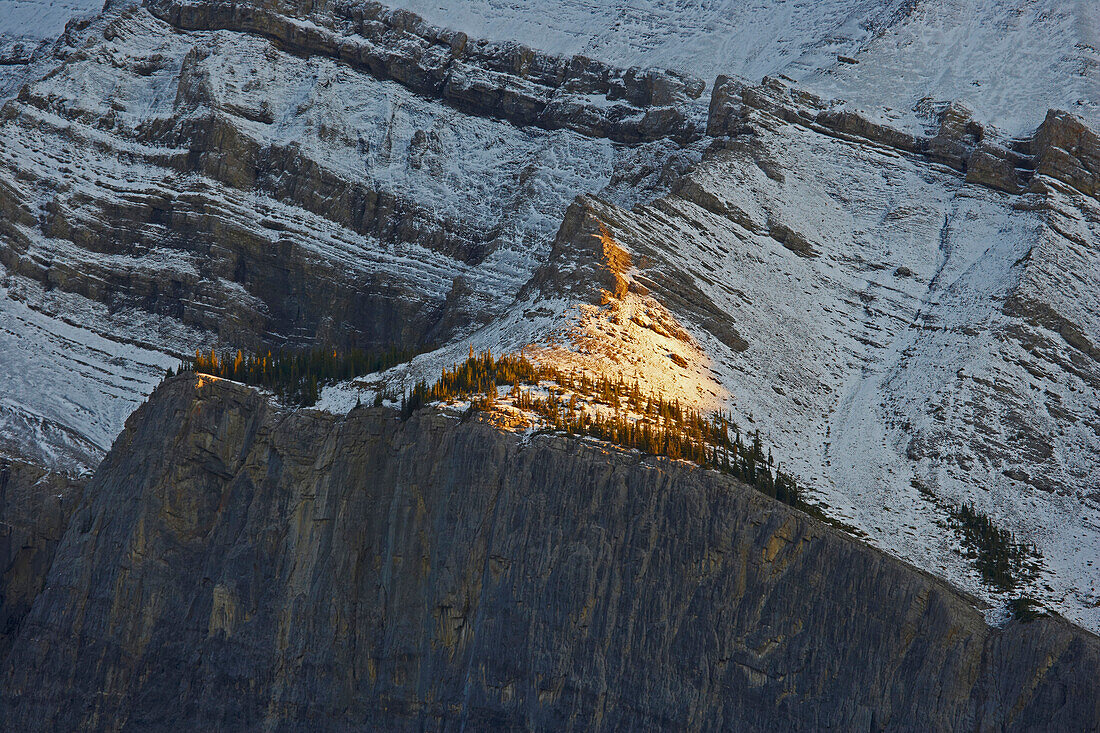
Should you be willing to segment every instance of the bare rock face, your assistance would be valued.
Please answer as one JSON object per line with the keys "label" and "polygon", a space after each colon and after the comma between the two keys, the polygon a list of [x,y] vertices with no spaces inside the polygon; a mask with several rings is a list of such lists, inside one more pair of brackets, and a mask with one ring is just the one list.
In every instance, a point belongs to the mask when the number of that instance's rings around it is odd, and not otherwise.
{"label": "bare rock face", "polygon": [[1095,197],[1100,189],[1100,136],[1077,117],[1063,111],[1051,110],[1037,131],[1033,143],[1037,172],[1065,182],[1085,194]]}
{"label": "bare rock face", "polygon": [[970,111],[960,104],[952,103],[941,112],[938,133],[928,141],[928,155],[934,161],[943,163],[964,174],[966,183],[975,183],[1012,194],[1019,194],[1025,191],[1027,182],[1034,173],[1030,157],[1025,151],[1030,150],[1030,141],[1011,141],[1017,145],[1007,145],[993,138],[982,124],[974,120]]}
{"label": "bare rock face", "polygon": [[1009,193],[1018,194],[1024,192],[1026,180],[1020,175],[1027,172],[1017,168],[1016,157],[1007,148],[993,144],[984,144],[973,151],[966,163],[966,182],[979,184]]}
{"label": "bare rock face", "polygon": [[167,383],[133,417],[90,486],[64,537],[48,580],[4,663],[1,713],[6,729],[165,730],[227,728],[298,730],[368,726],[398,730],[448,727],[774,729],[819,728],[1027,730],[1057,721],[1063,730],[1093,730],[1100,719],[1093,683],[1100,670],[1100,640],[1053,617],[992,630],[964,593],[719,475],[556,436],[531,440],[426,410],[403,423],[388,409],[356,409],[346,417],[278,411],[251,389],[185,375]]}
{"label": "bare rock face", "polygon": [[868,140],[910,153],[924,153],[927,147],[926,141],[903,131],[894,129],[874,122],[859,114],[848,110],[825,110],[815,115],[815,122],[830,130]]}
{"label": "bare rock face", "polygon": [[983,126],[972,118],[971,111],[959,103],[952,103],[946,107],[940,115],[939,131],[929,141],[929,152],[933,160],[941,162],[958,171],[965,172],[969,158],[986,133]]}
{"label": "bare rock face", "polygon": [[80,501],[84,482],[61,474],[47,472],[33,465],[0,457],[0,656],[6,656],[31,605],[44,586],[57,548],[65,532],[69,518]]}
{"label": "bare rock face", "polygon": [[707,135],[713,137],[729,136],[737,133],[741,124],[740,116],[741,98],[742,92],[747,85],[743,82],[723,75],[717,77],[712,88],[711,97],[707,121]]}

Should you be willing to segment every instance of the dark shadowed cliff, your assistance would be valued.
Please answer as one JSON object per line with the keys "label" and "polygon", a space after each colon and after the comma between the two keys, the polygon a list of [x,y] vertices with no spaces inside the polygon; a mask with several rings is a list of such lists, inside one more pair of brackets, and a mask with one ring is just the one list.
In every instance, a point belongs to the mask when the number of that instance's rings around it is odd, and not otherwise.
{"label": "dark shadowed cliff", "polygon": [[1100,639],[1055,618],[990,629],[968,595],[717,474],[561,437],[522,437],[427,410],[403,423],[385,409],[356,409],[346,417],[280,410],[249,388],[186,375],[167,382],[128,422],[68,524],[43,589],[20,625],[4,664],[0,715],[7,730],[279,730],[560,728],[1025,730],[1049,727],[1084,731],[1100,725]]}
{"label": "dark shadowed cliff", "polygon": [[80,501],[84,481],[63,474],[50,472],[23,462],[0,457],[0,657],[6,657],[12,642],[33,602],[42,589],[71,514]]}

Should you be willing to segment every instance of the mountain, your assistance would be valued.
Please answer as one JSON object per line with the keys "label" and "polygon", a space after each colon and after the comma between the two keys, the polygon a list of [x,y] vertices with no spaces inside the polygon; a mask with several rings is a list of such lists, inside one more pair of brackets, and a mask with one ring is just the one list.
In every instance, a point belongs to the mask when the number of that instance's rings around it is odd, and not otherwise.
{"label": "mountain", "polygon": [[1086,730],[1100,719],[1100,701],[1087,692],[1100,669],[1100,639],[1052,616],[990,629],[969,595],[721,475],[562,436],[523,437],[481,422],[428,410],[403,421],[394,409],[357,408],[345,416],[278,409],[254,389],[188,374],[167,382],[134,415],[85,491],[90,498],[73,515],[45,585],[4,663],[0,711],[7,729],[215,729],[336,730],[368,725],[392,730],[459,727],[736,729],[1038,729],[1057,719],[1065,730]]}
{"label": "mountain", "polygon": [[[1100,631],[1100,203],[1100,13],[1093,2],[943,0],[709,3],[642,0],[612,4],[510,0],[381,3],[157,0],[86,5],[0,0],[0,447],[20,501],[11,521],[35,552],[7,558],[20,587],[6,617],[22,619],[41,590],[70,511],[87,512],[105,483],[91,475],[168,368],[200,349],[399,348],[420,355],[383,373],[324,387],[318,407],[333,416],[434,379],[472,351],[520,352],[537,363],[623,382],[703,411],[719,410],[761,438],[817,510],[868,544],[961,588],[995,628],[1009,622],[1011,602],[1026,597],[1091,632]],[[958,516],[969,506],[1014,544],[1034,549],[1037,571],[1006,589],[983,576]]]}

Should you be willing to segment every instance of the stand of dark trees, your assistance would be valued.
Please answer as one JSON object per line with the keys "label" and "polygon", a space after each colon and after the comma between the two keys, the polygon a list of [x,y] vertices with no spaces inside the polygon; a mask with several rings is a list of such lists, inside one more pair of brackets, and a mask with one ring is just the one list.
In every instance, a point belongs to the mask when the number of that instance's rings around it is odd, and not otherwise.
{"label": "stand of dark trees", "polygon": [[[498,385],[511,385],[510,396],[518,408],[541,415],[550,430],[592,437],[649,454],[693,461],[702,466],[731,474],[768,495],[800,508],[806,508],[795,480],[776,466],[769,451],[766,456],[759,432],[744,437],[729,416],[718,413],[706,415],[659,396],[642,394],[636,382],[631,385],[621,379],[596,378],[533,364],[520,354],[495,357],[489,351],[476,355],[471,351],[469,359],[446,370],[433,385],[422,380],[402,396],[402,417],[406,417],[430,402],[454,399],[471,399],[471,409],[488,409],[497,398]],[[538,385],[546,388],[547,396],[536,396],[519,385]],[[610,406],[611,412],[590,410],[583,403]]]}
{"label": "stand of dark trees", "polygon": [[996,526],[990,517],[968,503],[948,506],[948,521],[962,538],[964,550],[976,567],[986,583],[1002,591],[1012,591],[1019,583],[1035,578],[1039,569],[1038,561],[1041,557],[1040,551],[1033,545],[1018,542],[1011,532]]}
{"label": "stand of dark trees", "polygon": [[[310,350],[268,349],[246,354],[241,351],[217,353],[212,349],[208,354],[196,350],[195,358],[183,359],[176,372],[192,371],[270,389],[285,404],[308,407],[317,403],[323,385],[347,380],[391,367],[409,360],[419,352],[394,347],[384,351],[375,353],[356,349],[341,351],[325,348],[317,348]],[[169,368],[167,377],[174,373]]]}

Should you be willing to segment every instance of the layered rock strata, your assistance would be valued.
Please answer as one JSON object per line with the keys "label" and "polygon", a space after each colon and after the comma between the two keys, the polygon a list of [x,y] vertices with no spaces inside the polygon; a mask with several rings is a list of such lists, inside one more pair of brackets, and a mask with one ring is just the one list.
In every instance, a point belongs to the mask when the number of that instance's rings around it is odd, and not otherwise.
{"label": "layered rock strata", "polygon": [[434,98],[468,113],[502,118],[519,125],[533,125],[550,129],[563,128],[631,144],[669,137],[685,143],[701,136],[702,124],[691,103],[703,93],[705,82],[689,75],[658,69],[620,69],[583,56],[561,57],[545,54],[517,43],[494,43],[470,38],[464,33],[430,25],[414,13],[381,5],[339,2],[288,4],[228,1],[155,0],[147,4],[151,12],[175,26],[190,30],[224,29],[263,35],[295,53],[336,58],[381,78],[395,80],[417,93]]}
{"label": "layered rock strata", "polygon": [[1079,117],[1061,110],[1050,110],[1043,122],[1030,138],[1002,139],[974,118],[966,107],[957,103],[946,104],[939,110],[933,135],[923,136],[900,130],[872,120],[856,111],[794,87],[779,79],[765,78],[760,85],[749,85],[739,80],[719,75],[712,91],[706,134],[717,137],[736,135],[752,129],[746,122],[751,110],[765,111],[787,122],[799,124],[824,133],[881,145],[946,165],[964,175],[966,181],[1014,194],[1037,190],[1029,184],[1037,173],[1060,180],[1086,195],[1095,196],[1100,168],[1100,137]]}

